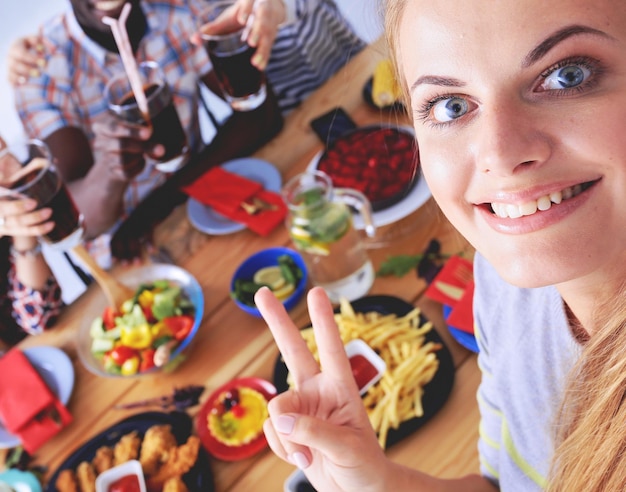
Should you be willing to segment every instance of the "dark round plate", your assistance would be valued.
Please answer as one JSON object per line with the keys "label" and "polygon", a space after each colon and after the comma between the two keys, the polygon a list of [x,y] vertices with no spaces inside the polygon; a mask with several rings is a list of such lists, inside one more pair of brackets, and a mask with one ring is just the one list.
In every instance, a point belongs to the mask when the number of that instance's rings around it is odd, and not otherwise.
{"label": "dark round plate", "polygon": [[[113,447],[122,436],[132,431],[136,431],[142,437],[148,429],[154,425],[169,424],[179,444],[184,443],[192,431],[192,420],[186,413],[180,412],[165,413],[161,412],[146,412],[131,416],[113,425],[94,437],[74,451],[59,467],[52,476],[46,487],[44,492],[56,492],[55,483],[60,472],[65,469],[76,469],[82,461],[91,461],[94,457],[98,448],[105,446]],[[205,450],[200,448],[197,460],[193,468],[182,477],[190,492],[214,492],[214,487],[213,477],[208,456]]]}
{"label": "dark round plate", "polygon": [[[442,348],[436,352],[439,363],[439,367],[433,378],[424,388],[424,395],[422,399],[424,413],[422,417],[410,419],[400,424],[399,429],[389,429],[386,444],[386,448],[398,442],[418,429],[437,413],[447,400],[454,384],[455,370],[450,352],[436,330],[433,329],[425,335],[426,341],[431,341],[441,344]],[[352,302],[351,305],[356,312],[365,312],[374,311],[384,314],[395,314],[403,317],[415,307],[398,297],[380,295],[363,297]],[[274,383],[279,393],[285,392],[288,388],[287,378],[288,370],[279,354],[276,361],[274,371]],[[427,322],[426,318],[422,317],[422,323]]]}
{"label": "dark round plate", "polygon": [[389,111],[405,112],[406,110],[405,106],[400,102],[396,102],[393,104],[382,107],[377,106],[374,102],[372,94],[373,88],[373,77],[370,77],[365,84],[362,91],[362,96],[365,102],[369,105],[375,109]]}
{"label": "dark round plate", "polygon": [[219,459],[226,461],[234,461],[244,459],[252,456],[267,447],[267,441],[263,433],[257,438],[247,444],[240,446],[228,446],[216,440],[208,429],[207,418],[209,413],[214,406],[217,399],[224,392],[234,388],[248,387],[260,392],[268,401],[276,395],[276,389],[271,383],[263,379],[250,377],[237,379],[229,382],[216,389],[206,401],[198,414],[196,422],[196,427],[197,433],[204,447],[210,454]]}
{"label": "dark round plate", "polygon": [[420,162],[413,128],[405,125],[378,124],[358,127],[343,133],[334,139],[328,147],[313,158],[311,165],[317,170],[325,172],[330,178],[334,187],[354,189],[364,194],[368,199],[374,212],[384,210],[398,203],[412,191],[420,178]]}

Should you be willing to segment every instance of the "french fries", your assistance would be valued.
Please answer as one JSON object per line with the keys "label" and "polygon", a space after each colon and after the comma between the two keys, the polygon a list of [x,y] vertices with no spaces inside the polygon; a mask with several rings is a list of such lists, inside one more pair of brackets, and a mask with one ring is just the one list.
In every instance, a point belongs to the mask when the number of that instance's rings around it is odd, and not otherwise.
{"label": "french fries", "polygon": [[[420,310],[416,308],[404,316],[399,317],[394,314],[384,315],[377,312],[356,313],[349,302],[343,298],[340,304],[340,312],[334,315],[344,345],[351,340],[359,338],[363,340],[381,356],[387,365],[387,369],[381,380],[368,390],[363,399],[371,424],[377,434],[380,445],[384,448],[390,428],[397,429],[402,422],[423,415],[422,399],[424,386],[433,378],[439,366],[439,362],[435,352],[441,348],[440,344],[425,341],[425,336],[432,328],[432,324],[428,322],[420,326]],[[312,327],[301,331],[309,349],[319,363],[319,358]],[[292,386],[291,374],[287,382]]]}

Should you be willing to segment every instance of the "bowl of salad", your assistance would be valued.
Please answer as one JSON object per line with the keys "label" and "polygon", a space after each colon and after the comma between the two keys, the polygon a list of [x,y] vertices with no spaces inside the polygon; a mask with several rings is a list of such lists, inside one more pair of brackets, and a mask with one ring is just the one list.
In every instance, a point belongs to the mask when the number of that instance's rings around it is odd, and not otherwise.
{"label": "bowl of salad", "polygon": [[203,316],[204,300],[201,288],[196,279],[186,270],[172,264],[149,264],[120,273],[119,280],[135,290],[133,296],[123,302],[121,306],[109,306],[102,291],[98,291],[85,311],[84,321],[80,328],[77,341],[77,350],[80,360],[90,372],[102,377],[134,377],[174,370],[185,358],[184,354],[197,333]]}

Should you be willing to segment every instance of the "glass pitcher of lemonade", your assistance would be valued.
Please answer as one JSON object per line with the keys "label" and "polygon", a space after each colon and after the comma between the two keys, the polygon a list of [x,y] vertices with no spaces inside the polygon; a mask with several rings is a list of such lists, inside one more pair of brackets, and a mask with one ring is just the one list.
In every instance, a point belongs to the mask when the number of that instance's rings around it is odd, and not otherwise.
{"label": "glass pitcher of lemonade", "polygon": [[328,175],[319,171],[310,171],[296,176],[286,183],[282,191],[283,198],[288,206],[287,227],[294,246],[300,251],[305,261],[313,284],[324,288],[333,303],[338,303],[342,297],[351,301],[367,294],[373,283],[375,275],[374,269],[358,231],[354,228],[351,209],[355,209],[362,214],[367,236],[373,237],[375,233],[370,202],[360,191],[343,188],[334,188]]}

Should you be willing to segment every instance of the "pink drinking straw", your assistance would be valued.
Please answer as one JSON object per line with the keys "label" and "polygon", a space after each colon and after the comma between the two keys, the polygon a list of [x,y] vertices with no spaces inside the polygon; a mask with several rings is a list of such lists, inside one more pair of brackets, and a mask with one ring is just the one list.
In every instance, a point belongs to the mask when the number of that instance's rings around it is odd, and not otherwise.
{"label": "pink drinking straw", "polygon": [[146,123],[150,126],[151,122],[149,114],[147,99],[144,92],[138,67],[134,58],[126,27],[126,22],[129,14],[132,7],[130,3],[126,3],[123,7],[118,20],[107,16],[102,19],[104,23],[110,26],[117,46],[136,101],[139,109]]}

